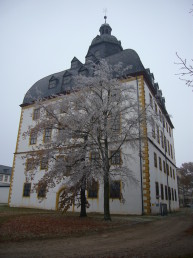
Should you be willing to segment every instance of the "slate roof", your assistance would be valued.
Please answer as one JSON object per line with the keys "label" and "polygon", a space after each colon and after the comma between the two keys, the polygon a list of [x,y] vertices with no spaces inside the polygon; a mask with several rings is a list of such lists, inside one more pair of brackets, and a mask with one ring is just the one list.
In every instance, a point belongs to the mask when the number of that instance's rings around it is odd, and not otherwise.
{"label": "slate roof", "polygon": [[0,166],[0,174],[11,175],[12,169],[12,167],[1,165]]}
{"label": "slate roof", "polygon": [[[77,75],[81,73],[85,73],[89,74],[89,68],[90,64],[89,61],[98,62],[101,58],[107,60],[108,63],[112,65],[118,64],[120,62],[123,64],[123,69],[127,67],[128,68],[125,72],[125,76],[134,76],[138,74],[143,74],[151,88],[153,92],[159,99],[164,113],[167,114],[165,106],[165,100],[162,96],[162,93],[159,89],[158,84],[154,83],[154,77],[149,69],[145,69],[138,55],[135,51],[131,49],[127,49],[123,50],[121,43],[116,37],[111,35],[111,28],[109,24],[106,23],[101,25],[100,30],[99,28],[100,34],[93,39],[89,48],[86,57],[86,61],[83,65],[75,56],[71,62],[71,68],[57,73],[52,74],[43,78],[38,81],[29,89],[24,98],[22,106],[24,106],[34,102],[36,100],[50,97],[54,95],[62,94],[73,87],[73,76]],[[49,83],[54,80],[56,80],[55,87],[49,87]],[[168,118],[171,126],[173,129],[173,125],[170,119]]]}

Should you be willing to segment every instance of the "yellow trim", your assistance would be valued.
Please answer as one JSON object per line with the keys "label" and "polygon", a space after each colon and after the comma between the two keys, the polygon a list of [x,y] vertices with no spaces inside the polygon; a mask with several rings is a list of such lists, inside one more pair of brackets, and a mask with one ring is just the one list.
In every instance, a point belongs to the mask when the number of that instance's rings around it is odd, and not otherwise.
{"label": "yellow trim", "polygon": [[[15,168],[15,164],[16,154],[15,154],[14,155],[12,169],[12,173],[10,183],[9,195],[8,200],[8,204],[9,206],[11,201],[11,197],[12,191],[13,183]],[[21,128],[23,119],[23,115],[24,111],[25,110],[21,109],[21,112],[19,125],[17,137],[15,152],[16,153],[17,153],[18,149],[19,141],[20,140]]]}
{"label": "yellow trim", "polygon": [[134,78],[136,77],[132,77],[128,78],[119,80],[123,83],[133,81],[137,80]]}
{"label": "yellow trim", "polygon": [[[141,125],[141,129],[143,137],[142,151],[143,161],[142,173],[143,183],[143,195],[144,213],[146,214],[150,214],[151,212],[151,206],[150,187],[150,180],[149,161],[149,150],[147,134],[147,123],[145,118]],[[144,79],[143,75],[137,77],[139,89],[139,101],[140,107],[142,110],[146,108],[145,93]],[[145,194],[144,192],[145,190]]]}
{"label": "yellow trim", "polygon": [[67,187],[64,186],[59,189],[59,190],[56,194],[56,201],[55,210],[58,210],[58,208],[60,193]]}

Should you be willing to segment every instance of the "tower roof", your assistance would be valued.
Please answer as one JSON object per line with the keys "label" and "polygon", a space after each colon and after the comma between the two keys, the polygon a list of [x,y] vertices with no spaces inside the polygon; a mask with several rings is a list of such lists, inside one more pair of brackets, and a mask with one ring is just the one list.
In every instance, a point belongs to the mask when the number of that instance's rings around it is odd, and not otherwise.
{"label": "tower roof", "polygon": [[121,41],[117,40],[117,38],[111,34],[112,29],[109,24],[105,22],[105,23],[101,25],[100,30],[99,28],[100,35],[97,35],[92,41],[87,54],[90,52],[91,52],[98,58],[104,58],[111,55],[121,52],[123,49],[121,45]]}

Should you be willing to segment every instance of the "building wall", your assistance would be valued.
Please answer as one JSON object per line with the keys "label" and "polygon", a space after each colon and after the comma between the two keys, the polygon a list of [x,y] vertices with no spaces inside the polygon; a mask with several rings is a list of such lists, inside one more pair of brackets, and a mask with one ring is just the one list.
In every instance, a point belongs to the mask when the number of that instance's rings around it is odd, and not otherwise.
{"label": "building wall", "polygon": [[[160,184],[167,185],[176,190],[176,196],[177,194],[177,183],[173,135],[172,128],[171,130],[171,136],[168,131],[162,128],[162,124],[158,117],[155,122],[159,127],[160,132],[163,131],[166,138],[172,146],[173,152],[173,159],[170,154],[165,152],[161,145],[161,138],[158,144],[157,136],[153,137],[152,134],[152,126],[147,116],[146,122],[141,125],[141,132],[145,138],[142,142],[142,171],[140,170],[139,145],[138,141],[135,149],[131,149],[126,142],[122,148],[122,151],[131,155],[132,155],[132,158],[124,160],[124,165],[128,167],[128,172],[131,167],[137,183],[133,183],[130,177],[121,178],[118,174],[112,180],[121,180],[121,190],[125,202],[123,203],[118,199],[110,199],[110,205],[111,213],[120,214],[142,214],[141,181],[141,172],[143,180],[142,186],[143,190],[143,204],[145,213],[159,213],[159,203],[169,203],[165,199],[165,188],[164,191],[164,200],[161,200],[162,197],[156,198],[155,187],[155,182],[158,182],[159,186],[159,191],[161,193]],[[45,199],[41,200],[37,198],[37,192],[30,193],[30,197],[23,197],[23,186],[26,181],[26,177],[25,173],[26,169],[26,154],[32,151],[38,150],[38,145],[43,143],[43,134],[39,135],[37,141],[37,145],[30,145],[29,142],[30,138],[28,134],[25,138],[24,133],[28,130],[29,126],[34,127],[33,114],[35,106],[33,105],[22,108],[21,117],[16,148],[16,153],[14,157],[13,173],[12,178],[9,202],[10,206],[23,207],[30,207],[48,209],[57,209],[59,198],[61,191],[65,186],[65,181],[54,188],[49,190]],[[144,80],[143,76],[139,76],[138,80],[140,107],[142,108],[148,107],[149,112],[155,113],[154,105],[156,101],[159,113],[159,105],[151,92],[147,84]],[[103,212],[103,185],[100,181],[99,184],[98,199],[88,199],[90,206],[87,212]],[[174,169],[175,179],[168,175],[168,182],[167,179],[167,175],[163,170],[163,160],[167,159],[169,165],[172,169],[172,176]],[[38,166],[34,180],[37,183],[46,171],[40,169]],[[133,79],[124,80],[125,86],[134,85],[137,89],[137,81]],[[173,210],[178,208],[178,201],[171,200],[171,209]],[[149,105],[149,94],[151,94],[153,99],[153,109]],[[154,164],[154,153],[157,153],[157,169]],[[162,172],[159,168],[159,157],[161,157],[162,163]],[[55,104],[56,99],[45,102]],[[57,132],[53,130],[52,135],[53,140]],[[80,211],[76,207],[72,207],[71,210]],[[59,97],[56,101],[60,101]],[[46,115],[42,113],[39,115]]]}
{"label": "building wall", "polygon": [[[152,115],[148,116],[151,118],[147,122],[147,132],[149,152],[149,165],[151,202],[151,213],[160,213],[160,203],[166,203],[168,211],[170,206],[172,210],[177,210],[179,207],[178,193],[177,182],[176,167],[175,154],[173,134],[173,130],[169,124],[167,117],[163,113],[160,107],[159,102],[153,95],[149,88],[147,83],[145,81],[145,95],[146,103],[148,107],[148,112]],[[175,191],[177,200],[171,198],[172,201],[166,200],[165,191],[165,186],[169,187]],[[165,152],[165,148],[162,144],[161,131],[163,134],[163,141],[165,136],[167,148]],[[164,200],[161,199],[161,184],[163,184],[164,190]],[[164,161],[168,165],[169,171],[169,175],[167,175],[167,165],[166,166],[166,170],[164,173]],[[156,182],[158,183],[159,189],[159,196],[156,196]],[[155,155],[156,153],[157,164],[157,168],[155,165]],[[154,127],[155,133],[153,137],[152,128]],[[151,107],[150,94],[152,97],[152,105]],[[165,126],[163,126],[163,118],[165,121]],[[159,163],[159,159],[161,159],[161,168]],[[152,117],[153,119],[155,124],[152,124]],[[169,144],[170,151],[168,150],[168,142]],[[155,104],[157,107],[157,115],[156,111]],[[161,113],[161,120],[160,117],[160,111]],[[172,147],[172,153],[171,151]]]}
{"label": "building wall", "polygon": [[6,186],[0,186],[0,204],[8,204],[8,200],[9,190],[10,187],[8,185]]}

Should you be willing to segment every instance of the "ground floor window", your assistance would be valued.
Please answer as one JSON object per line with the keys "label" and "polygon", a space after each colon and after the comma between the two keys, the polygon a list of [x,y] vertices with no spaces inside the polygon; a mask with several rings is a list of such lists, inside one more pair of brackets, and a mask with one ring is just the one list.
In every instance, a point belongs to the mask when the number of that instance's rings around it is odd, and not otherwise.
{"label": "ground floor window", "polygon": [[156,194],[156,199],[159,199],[159,186],[158,182],[155,182]]}
{"label": "ground floor window", "polygon": [[174,190],[175,200],[176,201],[177,201],[177,197],[176,190]]}
{"label": "ground floor window", "polygon": [[24,197],[30,197],[31,185],[31,183],[24,183],[23,194]]}
{"label": "ground floor window", "polygon": [[165,187],[165,199],[168,200],[168,190],[166,184]]}
{"label": "ground floor window", "polygon": [[164,191],[163,184],[161,184],[161,199],[164,200]]}
{"label": "ground floor window", "polygon": [[121,181],[112,181],[110,184],[110,198],[116,198],[120,199],[121,197]]}
{"label": "ground floor window", "polygon": [[98,196],[98,182],[94,180],[93,179],[92,183],[88,188],[87,192],[88,194],[87,193],[88,198],[97,198]]}
{"label": "ground floor window", "polygon": [[37,194],[38,198],[45,198],[46,196],[46,186],[41,185],[41,186],[38,187],[38,193]]}

